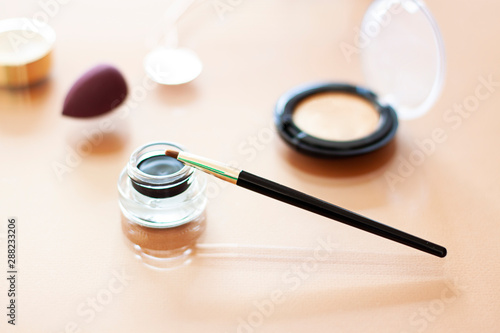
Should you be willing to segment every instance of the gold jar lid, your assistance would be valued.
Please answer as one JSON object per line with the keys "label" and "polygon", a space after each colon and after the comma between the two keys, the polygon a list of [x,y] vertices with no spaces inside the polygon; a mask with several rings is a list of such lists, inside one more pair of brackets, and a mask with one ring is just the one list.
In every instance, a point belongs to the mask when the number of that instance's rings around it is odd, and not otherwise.
{"label": "gold jar lid", "polygon": [[10,19],[0,20],[0,87],[7,87],[14,88],[25,87],[39,82],[46,78],[50,71],[52,60],[52,52],[55,41],[55,33],[53,29],[43,22],[26,18],[12,18]]}

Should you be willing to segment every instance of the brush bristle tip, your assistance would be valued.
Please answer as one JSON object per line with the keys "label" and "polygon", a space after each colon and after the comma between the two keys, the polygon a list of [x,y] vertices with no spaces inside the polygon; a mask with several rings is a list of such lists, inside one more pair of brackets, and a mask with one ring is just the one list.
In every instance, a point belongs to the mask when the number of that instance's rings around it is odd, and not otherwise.
{"label": "brush bristle tip", "polygon": [[170,150],[166,150],[165,153],[166,155],[174,158],[177,159],[177,156],[178,158],[179,152],[178,151]]}

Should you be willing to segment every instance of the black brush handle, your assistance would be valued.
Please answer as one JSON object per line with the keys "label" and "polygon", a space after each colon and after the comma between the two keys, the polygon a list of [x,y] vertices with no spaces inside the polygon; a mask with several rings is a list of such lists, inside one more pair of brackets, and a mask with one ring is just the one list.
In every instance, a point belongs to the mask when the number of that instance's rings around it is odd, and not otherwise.
{"label": "black brush handle", "polygon": [[383,224],[309,195],[241,170],[236,184],[242,187],[289,204],[346,224],[411,247],[439,257],[445,257],[447,253],[446,248]]}

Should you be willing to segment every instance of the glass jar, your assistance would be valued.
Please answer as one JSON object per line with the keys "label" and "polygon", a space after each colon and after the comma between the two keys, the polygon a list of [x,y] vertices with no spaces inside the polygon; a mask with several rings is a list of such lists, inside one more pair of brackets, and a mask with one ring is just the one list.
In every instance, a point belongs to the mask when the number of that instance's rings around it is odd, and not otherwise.
{"label": "glass jar", "polygon": [[119,201],[122,216],[121,223],[123,232],[128,242],[136,252],[137,256],[146,264],[158,268],[172,268],[188,263],[197,241],[205,230],[206,220],[205,210],[207,202],[204,192],[206,185],[205,175],[201,172],[165,155],[167,149],[183,151],[182,147],[176,144],[167,142],[145,144],[133,152],[127,165],[123,170],[118,181]]}

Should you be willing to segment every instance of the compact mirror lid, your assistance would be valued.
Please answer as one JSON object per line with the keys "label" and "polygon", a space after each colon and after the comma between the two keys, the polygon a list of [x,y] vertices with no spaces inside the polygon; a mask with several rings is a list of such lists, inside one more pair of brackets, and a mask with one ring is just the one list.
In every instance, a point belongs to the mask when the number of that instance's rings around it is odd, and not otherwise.
{"label": "compact mirror lid", "polygon": [[367,86],[374,90],[384,102],[393,105],[400,119],[412,119],[423,115],[432,107],[439,95],[443,85],[445,69],[445,59],[444,46],[439,29],[434,19],[423,2],[419,0],[374,0],[366,12],[362,24],[359,45],[362,65]]}

